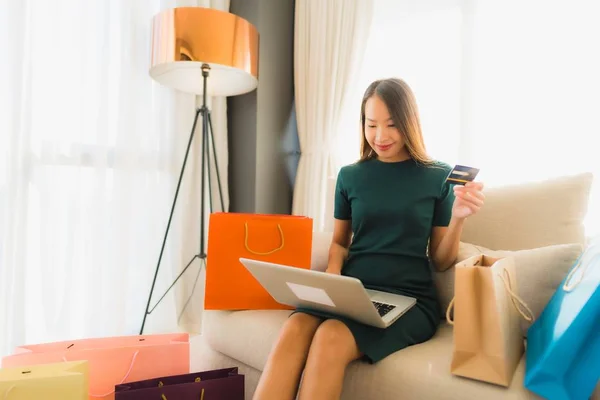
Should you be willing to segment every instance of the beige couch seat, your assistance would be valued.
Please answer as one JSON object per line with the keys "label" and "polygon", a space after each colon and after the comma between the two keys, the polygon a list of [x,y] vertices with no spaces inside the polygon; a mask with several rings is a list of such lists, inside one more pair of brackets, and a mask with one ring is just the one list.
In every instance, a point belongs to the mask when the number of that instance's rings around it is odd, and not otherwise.
{"label": "beige couch seat", "polygon": [[[428,342],[405,349],[396,353],[373,365],[358,361],[351,364],[348,369],[342,399],[399,399],[398,394],[402,392],[402,399],[474,399],[478,398],[495,399],[529,399],[527,391],[522,388],[524,365],[522,361],[509,392],[503,388],[453,376],[449,374],[451,358],[452,340],[452,327],[442,322],[436,335]],[[204,338],[213,349],[231,358],[236,359],[258,371],[262,371],[266,362],[269,351],[278,334],[280,327],[289,315],[289,311],[209,311],[206,316]],[[457,393],[454,398],[450,393]]]}
{"label": "beige couch seat", "polygon": [[[505,255],[516,255],[517,267],[523,271],[517,278],[532,280],[535,274],[544,274],[544,268],[553,268],[555,278],[544,281],[544,290],[537,290],[535,284],[529,281],[519,287],[528,292],[520,294],[538,306],[534,312],[539,313],[545,299],[551,295],[579,252],[580,246],[585,240],[582,222],[585,215],[592,177],[590,173],[533,184],[511,187],[486,189],[487,203],[484,211],[467,221],[460,253],[466,257],[474,251],[503,251]],[[450,373],[453,336],[452,327],[441,320],[437,335],[427,342],[404,349],[373,365],[360,361],[353,362],[348,368],[344,384],[342,399],[490,399],[538,399],[523,386],[524,356],[515,374],[511,386],[507,388],[455,376]],[[272,346],[290,311],[204,311],[203,334],[192,341],[192,369],[199,370],[218,368],[237,365],[246,376],[246,399],[251,398]],[[313,269],[324,269],[331,233],[315,233],[313,245]],[[436,282],[440,290],[441,301],[445,306],[453,292],[453,271],[436,274]]]}

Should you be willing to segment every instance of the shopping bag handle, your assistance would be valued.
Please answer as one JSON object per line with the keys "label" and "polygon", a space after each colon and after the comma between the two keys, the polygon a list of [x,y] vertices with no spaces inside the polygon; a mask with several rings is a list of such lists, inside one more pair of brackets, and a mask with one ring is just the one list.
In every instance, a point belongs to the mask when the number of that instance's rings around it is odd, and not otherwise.
{"label": "shopping bag handle", "polygon": [[535,318],[534,314],[524,301],[512,290],[512,288],[510,272],[506,268],[502,270],[504,274],[499,276],[503,280],[505,288],[511,297],[512,302],[515,308],[524,319],[528,322],[533,322]]}
{"label": "shopping bag handle", "polygon": [[[449,325],[453,326],[454,324],[453,318],[450,317],[450,314],[454,306],[455,300],[455,296],[453,296],[447,308],[446,313],[446,320]],[[480,263],[481,259],[477,259],[472,266],[478,266]],[[480,249],[480,254],[483,255],[483,254]]]}
{"label": "shopping bag handle", "polygon": [[276,252],[284,248],[285,243],[284,239],[284,235],[280,224],[276,224],[280,235],[281,240],[281,244],[279,247],[269,251],[265,252],[258,252],[250,249],[248,242],[249,233],[248,222],[245,222],[245,246],[246,250],[253,254],[258,255],[268,255]]}
{"label": "shopping bag handle", "polygon": [[[512,302],[515,308],[524,319],[529,322],[533,322],[534,318],[534,314],[524,301],[512,290],[512,286],[510,282],[510,274],[508,270],[504,269],[503,272],[508,277],[508,281],[503,275],[500,276],[503,281],[505,288],[509,294]],[[455,300],[455,295],[450,302],[447,308],[446,313],[446,320],[449,325],[454,325],[454,321],[450,316],[451,310],[453,309]]]}
{"label": "shopping bag handle", "polygon": [[[204,388],[201,389],[200,400],[204,400]],[[163,394],[161,394],[161,400],[168,400],[166,396]],[[195,378],[194,382],[200,382],[202,378],[198,377],[196,378]],[[159,383],[158,387],[160,387],[164,386],[164,385],[160,380]]]}
{"label": "shopping bag handle", "polygon": [[[583,264],[583,260],[585,253],[583,253],[579,258],[577,263],[571,270],[567,276],[564,282],[563,287],[564,292],[570,292],[576,288],[582,281],[587,271],[589,265],[596,261],[596,259],[600,257],[600,253],[594,255],[589,262]],[[575,274],[581,268],[581,272],[578,279],[574,283],[570,283],[570,282]]]}
{"label": "shopping bag handle", "polygon": [[12,385],[9,389],[4,392],[3,400],[4,398],[4,400],[8,400],[8,397],[10,393],[16,386],[14,385]]}
{"label": "shopping bag handle", "polygon": [[453,296],[447,308],[446,313],[446,320],[449,325],[454,325],[454,321],[453,320],[450,316],[451,310],[453,309],[455,300],[455,296]]}
{"label": "shopping bag handle", "polygon": [[[117,385],[123,384],[125,381],[129,376],[132,371],[135,361],[140,351],[136,351],[133,356],[129,368],[127,372],[120,382]],[[103,394],[89,394],[90,397],[98,398],[102,398],[110,395],[115,393],[115,389]],[[66,356],[63,356],[63,361],[68,362]]]}
{"label": "shopping bag handle", "polygon": [[[204,400],[204,389],[201,389],[201,391],[200,400]],[[163,393],[161,396],[161,400],[168,400],[166,396]]]}
{"label": "shopping bag handle", "polygon": [[[201,389],[200,400],[204,400],[204,389],[205,388]],[[166,396],[163,393],[161,396],[161,400],[168,400]]]}

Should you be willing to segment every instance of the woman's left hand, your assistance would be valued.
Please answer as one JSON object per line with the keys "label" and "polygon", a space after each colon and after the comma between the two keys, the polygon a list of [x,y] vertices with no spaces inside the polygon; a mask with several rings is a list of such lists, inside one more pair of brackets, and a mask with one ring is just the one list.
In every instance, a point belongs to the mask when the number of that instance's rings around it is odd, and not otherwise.
{"label": "woman's left hand", "polygon": [[460,219],[464,219],[472,215],[476,214],[483,205],[485,197],[483,193],[483,183],[479,182],[469,182],[464,185],[455,185],[454,188],[455,199],[452,210],[452,217]]}

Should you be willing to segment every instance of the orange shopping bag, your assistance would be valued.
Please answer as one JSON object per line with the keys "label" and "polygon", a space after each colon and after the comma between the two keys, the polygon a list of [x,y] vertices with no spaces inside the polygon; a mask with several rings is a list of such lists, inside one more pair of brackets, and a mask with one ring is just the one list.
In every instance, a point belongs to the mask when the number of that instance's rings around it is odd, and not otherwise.
{"label": "orange shopping bag", "polygon": [[164,376],[185,374],[190,373],[189,333],[183,334],[171,334],[127,336],[87,339],[21,346],[17,348],[14,354],[2,358],[2,368],[18,367],[84,360],[88,360],[89,370],[89,400],[114,400],[115,386],[119,384],[155,378]]}
{"label": "orange shopping bag", "polygon": [[310,269],[311,261],[313,219],[301,216],[231,213],[218,212],[210,215],[207,255],[205,301],[205,309],[214,310],[271,309],[290,309],[290,307],[279,304],[242,265],[239,260],[242,257],[286,265],[299,268]]}

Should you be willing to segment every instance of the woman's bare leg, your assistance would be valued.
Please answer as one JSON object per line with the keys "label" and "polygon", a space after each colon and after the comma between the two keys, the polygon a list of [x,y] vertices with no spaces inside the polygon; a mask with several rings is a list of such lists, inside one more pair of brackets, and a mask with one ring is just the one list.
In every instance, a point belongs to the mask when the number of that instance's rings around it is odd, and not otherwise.
{"label": "woman's bare leg", "polygon": [[255,400],[290,400],[295,399],[298,386],[307,357],[312,339],[322,320],[309,314],[297,313],[289,317],[283,326],[279,336],[271,351],[253,398]]}
{"label": "woman's bare leg", "polygon": [[318,328],[314,336],[310,349],[304,372],[304,376],[299,395],[300,400],[308,399],[317,400],[338,400],[341,395],[346,366],[354,360],[360,358],[362,355],[358,348],[354,338],[347,326],[337,320],[331,319],[322,323]]}

